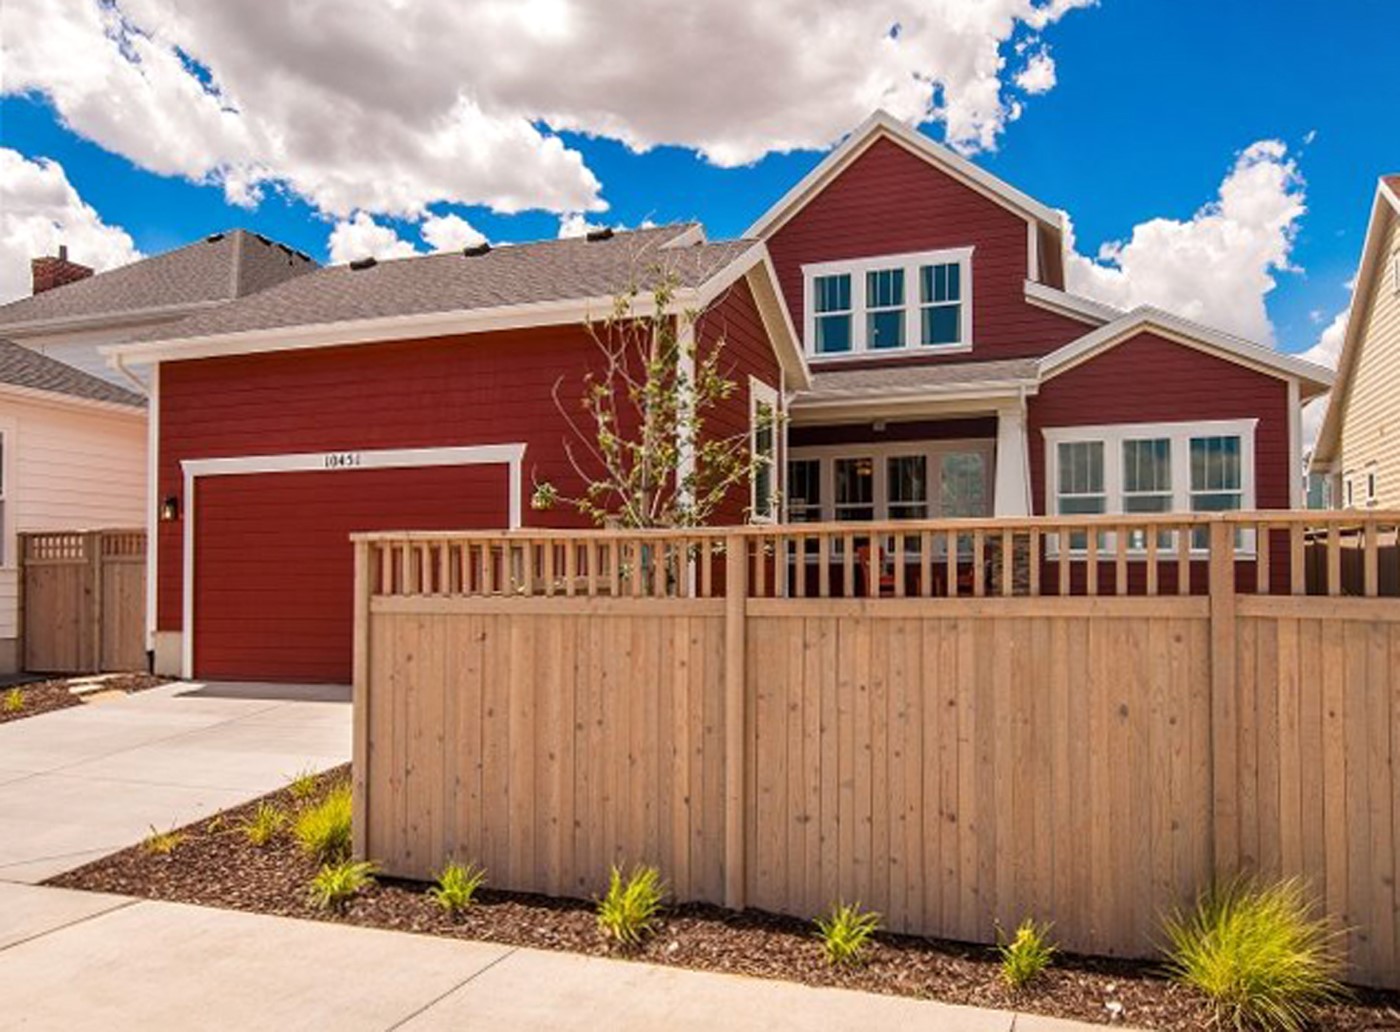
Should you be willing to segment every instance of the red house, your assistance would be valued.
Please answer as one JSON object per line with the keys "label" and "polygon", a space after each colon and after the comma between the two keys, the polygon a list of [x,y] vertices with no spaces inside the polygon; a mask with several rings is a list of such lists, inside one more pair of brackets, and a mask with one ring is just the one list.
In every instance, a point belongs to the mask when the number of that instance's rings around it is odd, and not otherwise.
{"label": "red house", "polygon": [[726,363],[741,389],[715,421],[766,446],[754,416],[765,404],[787,411],[773,460],[786,464],[786,490],[779,496],[761,483],[729,506],[726,519],[824,520],[1292,508],[1301,483],[1300,403],[1328,388],[1326,370],[1156,310],[1118,311],[1065,292],[1062,221],[1059,214],[881,112],[870,119],[735,242],[709,243],[697,224],[323,269],[191,318],[151,339],[110,349],[114,363],[151,367],[152,567],[149,623],[157,669],[203,677],[347,681],[350,667],[349,532],[366,529],[517,527],[568,522],[568,512],[533,512],[526,503],[535,478],[571,485],[555,385],[579,382],[597,351],[582,326],[646,268],[666,267],[681,286],[680,306],[701,312],[696,334],[727,339]]}

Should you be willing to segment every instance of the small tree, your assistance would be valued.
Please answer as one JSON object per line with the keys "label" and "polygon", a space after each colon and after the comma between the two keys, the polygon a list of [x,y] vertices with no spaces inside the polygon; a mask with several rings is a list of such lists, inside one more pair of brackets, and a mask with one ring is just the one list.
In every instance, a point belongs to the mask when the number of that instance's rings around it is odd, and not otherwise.
{"label": "small tree", "polygon": [[[647,310],[638,312],[638,287],[617,296],[608,317],[585,325],[602,358],[600,368],[585,375],[582,398],[573,406],[560,397],[564,376],[555,382],[554,399],[574,438],[563,443],[570,465],[585,487],[579,496],[565,495],[551,482],[537,480],[531,506],[546,511],[562,502],[573,506],[596,524],[638,528],[692,527],[707,523],[733,487],[745,483],[772,460],[750,452],[747,431],[723,437],[707,431],[707,419],[716,406],[733,397],[739,386],[720,368],[725,341],[721,337],[700,348],[696,331],[697,312],[675,312],[675,278],[660,275]],[[776,412],[766,417],[776,423]]]}

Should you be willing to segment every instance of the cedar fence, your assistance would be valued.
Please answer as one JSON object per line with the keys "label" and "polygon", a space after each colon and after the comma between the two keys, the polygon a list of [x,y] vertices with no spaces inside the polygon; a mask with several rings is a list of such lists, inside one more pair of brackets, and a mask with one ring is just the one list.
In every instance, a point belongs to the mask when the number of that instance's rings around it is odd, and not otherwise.
{"label": "cedar fence", "polygon": [[24,533],[20,535],[21,579],[20,616],[23,668],[29,672],[58,673],[145,670],[147,665],[145,638],[145,578],[146,536],[143,530],[101,530],[97,531]]}
{"label": "cedar fence", "polygon": [[1051,921],[1066,949],[1114,955],[1149,956],[1160,942],[1160,916],[1216,880],[1242,872],[1305,878],[1344,934],[1352,979],[1400,987],[1400,775],[1394,758],[1400,747],[1400,513],[1272,513],[783,526],[662,533],[566,532],[369,534],[356,536],[355,738],[356,848],[394,875],[427,879],[450,855],[483,863],[496,887],[581,897],[599,892],[611,864],[656,863],[677,897],[812,917],[838,899],[862,901],[898,931],[984,942],[1028,916]]}

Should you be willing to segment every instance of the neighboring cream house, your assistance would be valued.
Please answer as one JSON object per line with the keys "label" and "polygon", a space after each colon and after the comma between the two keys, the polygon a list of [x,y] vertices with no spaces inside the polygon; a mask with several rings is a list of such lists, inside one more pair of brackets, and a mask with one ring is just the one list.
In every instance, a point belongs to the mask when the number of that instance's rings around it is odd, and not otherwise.
{"label": "neighboring cream house", "polygon": [[1400,174],[1379,179],[1359,270],[1354,285],[1350,317],[1328,409],[1313,455],[1312,470],[1330,476],[1333,507],[1400,509]]}
{"label": "neighboring cream house", "polygon": [[98,274],[68,257],[67,250],[32,260],[33,294],[0,307],[0,672],[12,672],[21,664],[18,636],[18,533],[33,531],[68,531],[147,526],[156,504],[146,472],[154,438],[147,427],[147,385],[139,378],[109,364],[99,348],[134,339],[192,315],[277,284],[318,266],[307,256],[257,234],[236,230]]}
{"label": "neighboring cream house", "polygon": [[146,414],[145,397],[0,338],[0,672],[15,672],[21,664],[18,636],[18,536],[21,532],[144,526],[146,512]]}

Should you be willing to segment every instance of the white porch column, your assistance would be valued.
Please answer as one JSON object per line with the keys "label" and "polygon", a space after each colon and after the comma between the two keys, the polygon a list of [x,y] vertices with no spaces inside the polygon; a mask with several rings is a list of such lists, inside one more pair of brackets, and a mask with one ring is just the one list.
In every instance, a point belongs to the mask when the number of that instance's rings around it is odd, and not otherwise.
{"label": "white porch column", "polygon": [[1030,516],[1030,480],[1024,402],[1019,400],[998,410],[998,430],[995,462],[994,515],[998,517]]}

